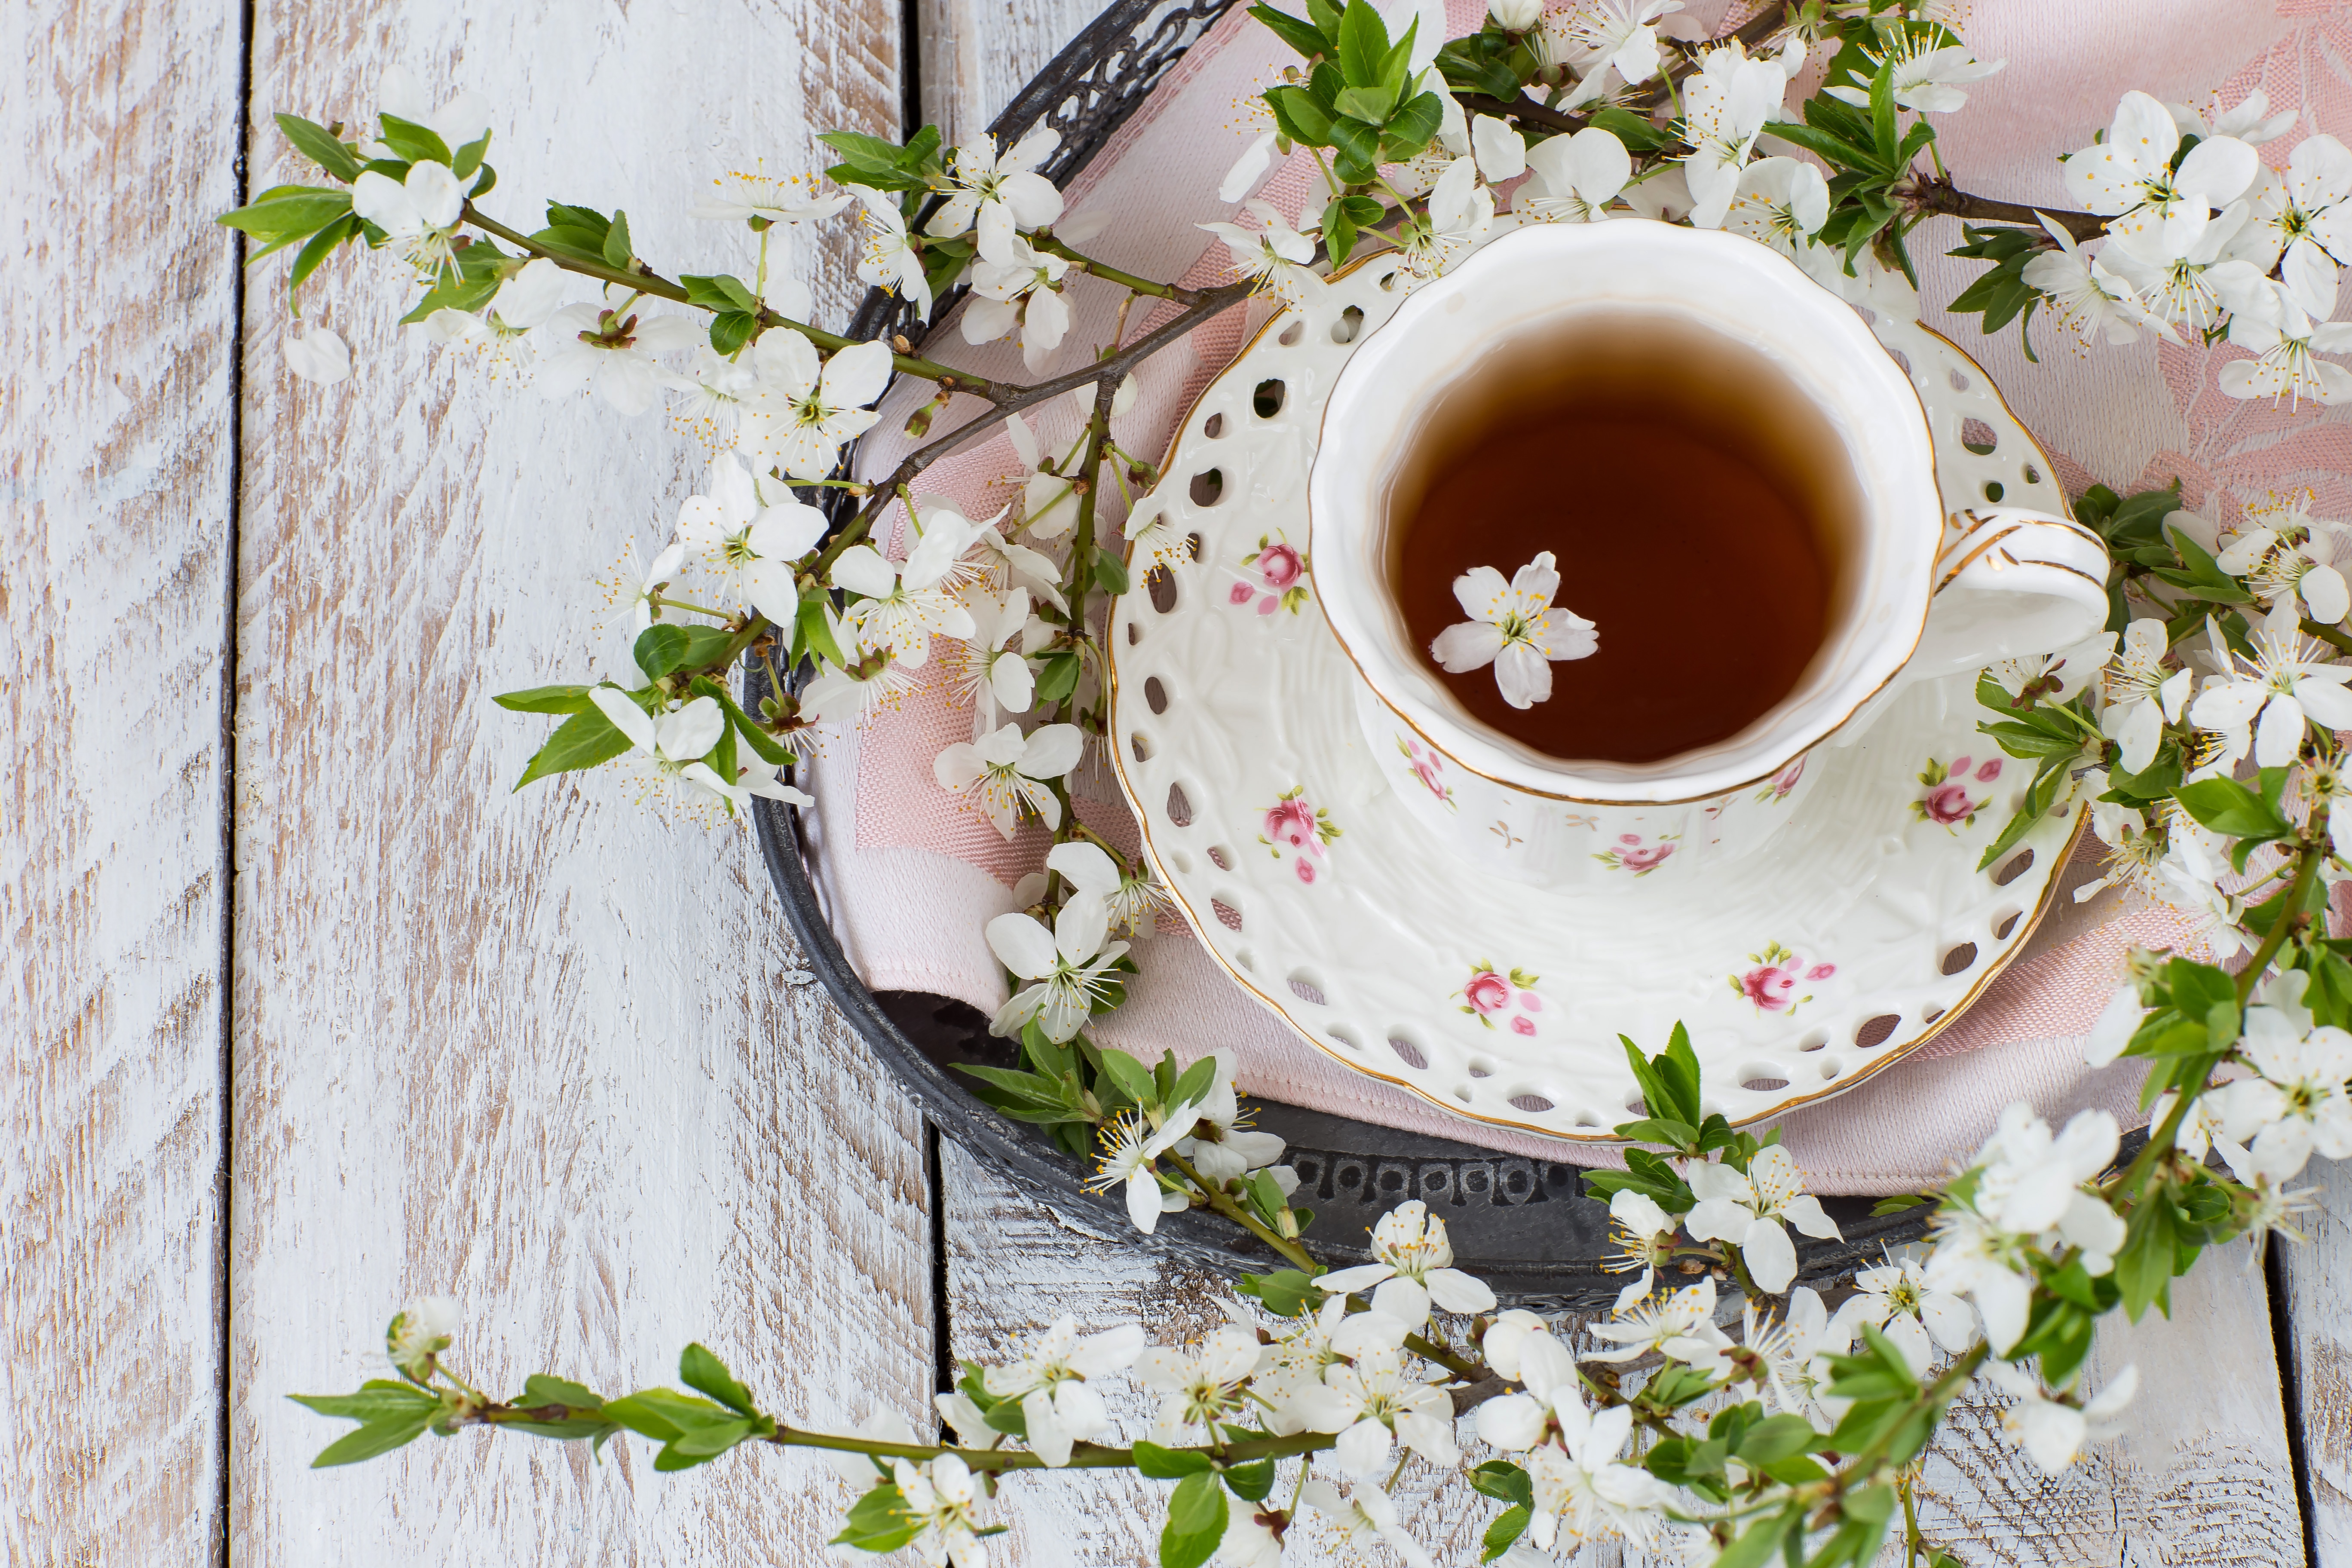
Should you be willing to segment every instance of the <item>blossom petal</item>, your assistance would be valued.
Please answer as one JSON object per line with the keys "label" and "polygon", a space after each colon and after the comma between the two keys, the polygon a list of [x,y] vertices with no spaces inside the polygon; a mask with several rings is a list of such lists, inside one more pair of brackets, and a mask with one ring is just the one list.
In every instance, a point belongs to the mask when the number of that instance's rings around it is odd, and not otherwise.
{"label": "blossom petal", "polygon": [[599,710],[614,726],[628,738],[637,750],[651,753],[656,750],[656,726],[652,718],[631,698],[617,688],[601,685],[592,689],[589,695]]}
{"label": "blossom petal", "polygon": [[997,916],[987,923],[983,932],[991,949],[1010,972],[1024,979],[1038,980],[1054,973],[1058,963],[1053,935],[1035,918],[1018,912]]}
{"label": "blossom petal", "polygon": [[1017,770],[1028,777],[1043,779],[1066,775],[1081,760],[1084,747],[1084,734],[1076,724],[1059,723],[1043,726],[1031,734]]}
{"label": "blossom petal", "polygon": [[1767,1292],[1777,1294],[1786,1289],[1796,1276],[1797,1256],[1786,1230],[1778,1222],[1759,1218],[1748,1230],[1745,1238],[1738,1244],[1741,1255],[1756,1284]]}
{"label": "blossom petal", "polygon": [[1517,709],[1527,709],[1549,698],[1553,685],[1549,663],[1540,652],[1522,642],[1513,642],[1496,656],[1495,665],[1498,688],[1507,703]]}
{"label": "blossom petal", "polygon": [[1466,673],[1493,663],[1503,649],[1504,637],[1499,627],[1482,619],[1458,623],[1444,629],[1431,643],[1431,652],[1444,669],[1454,674]]}

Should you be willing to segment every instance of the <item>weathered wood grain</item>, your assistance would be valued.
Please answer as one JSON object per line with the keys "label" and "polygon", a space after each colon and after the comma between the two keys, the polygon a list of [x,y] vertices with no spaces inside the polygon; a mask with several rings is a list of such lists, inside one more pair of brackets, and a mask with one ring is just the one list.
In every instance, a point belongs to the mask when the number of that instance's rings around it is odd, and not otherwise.
{"label": "weathered wood grain", "polygon": [[[354,254],[332,263],[303,303],[352,340],[355,377],[327,390],[289,381],[278,365],[283,268],[256,277],[247,318],[247,457],[238,597],[233,1549],[247,1563],[810,1562],[834,1528],[832,1484],[799,1458],[755,1451],[688,1476],[656,1478],[634,1439],[593,1466],[584,1451],[470,1433],[354,1470],[309,1472],[309,1458],[341,1429],[285,1400],[380,1374],[383,1321],[412,1292],[448,1291],[466,1306],[458,1363],[480,1385],[508,1393],[541,1367],[610,1391],[675,1380],[678,1349],[701,1338],[784,1416],[852,1420],[876,1397],[917,1412],[931,1370],[930,1261],[919,1122],[888,1079],[810,992],[780,984],[793,959],[747,829],[669,826],[639,810],[611,771],[508,794],[547,722],[493,709],[492,692],[613,670],[597,585],[630,538],[656,549],[702,471],[700,453],[663,420],[483,384],[474,365],[410,345],[394,324],[410,292],[387,258]],[[896,129],[898,13],[884,2],[625,5],[555,0],[489,9],[441,0],[323,8],[277,1],[257,8],[252,100],[257,181],[295,171],[268,111],[360,121],[383,68],[403,61],[445,91],[469,86],[494,103],[495,212],[529,229],[547,196],[628,208],[639,249],[668,270],[749,270],[747,232],[684,216],[709,176],[764,156],[772,172],[816,166],[815,129]],[[841,255],[801,254],[835,311],[852,297]]]}
{"label": "weathered wood grain", "polygon": [[0,924],[8,950],[0,992],[7,1058],[0,1171],[0,1562],[206,1562],[219,1532],[222,957],[225,912],[223,687],[234,471],[231,426],[235,267],[230,236],[208,219],[234,203],[238,64],[236,6],[205,0],[26,1],[0,9],[0,122],[7,152],[0,183],[10,307],[0,314]]}
{"label": "weathered wood grain", "polygon": [[919,93],[924,121],[940,125],[950,145],[982,132],[1007,102],[1088,23],[1105,8],[1105,0],[905,0],[913,9],[921,47]]}
{"label": "weathered wood grain", "polygon": [[2299,1218],[2307,1244],[2284,1247],[2282,1259],[2284,1281],[2285,1351],[2290,1361],[2309,1477],[2312,1533],[2320,1563],[2352,1563],[2352,1173],[2337,1163],[2315,1160],[2296,1182],[2312,1188],[2307,1199],[2317,1207]]}

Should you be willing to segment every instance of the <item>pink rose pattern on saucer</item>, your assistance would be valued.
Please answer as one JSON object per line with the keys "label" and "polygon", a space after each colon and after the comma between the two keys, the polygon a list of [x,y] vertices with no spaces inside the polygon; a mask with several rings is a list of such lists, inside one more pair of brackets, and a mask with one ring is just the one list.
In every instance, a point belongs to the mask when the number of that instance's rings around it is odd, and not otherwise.
{"label": "pink rose pattern on saucer", "polygon": [[1404,756],[1411,773],[1432,795],[1450,812],[1458,810],[1452,787],[1445,780],[1444,758],[1433,750],[1402,734],[1394,737],[1399,752]]}
{"label": "pink rose pattern on saucer", "polygon": [[1917,777],[1926,791],[1911,806],[1916,819],[1939,824],[1956,836],[1959,828],[1972,824],[1978,812],[1990,804],[1990,791],[1973,795],[1969,792],[1974,784],[1989,784],[1997,780],[2002,770],[2002,759],[1996,754],[1978,764],[1970,755],[1962,754],[1947,766],[1931,757]]}
{"label": "pink rose pattern on saucer", "polygon": [[1611,847],[1593,856],[1595,859],[1613,869],[1628,870],[1637,877],[1647,875],[1664,863],[1675,852],[1677,835],[1665,835],[1650,841],[1636,834],[1622,834]]}
{"label": "pink rose pattern on saucer", "polygon": [[1731,989],[1750,1003],[1759,1012],[1792,1016],[1800,1005],[1812,1000],[1811,994],[1798,994],[1802,984],[1829,979],[1836,973],[1836,965],[1829,963],[1810,963],[1775,941],[1759,952],[1748,955],[1751,968],[1728,977]]}
{"label": "pink rose pattern on saucer", "polygon": [[1755,798],[1759,803],[1778,805],[1785,801],[1803,776],[1807,758],[1801,756],[1784,769],[1759,791]]}
{"label": "pink rose pattern on saucer", "polygon": [[1327,847],[1339,837],[1342,830],[1329,821],[1328,812],[1315,807],[1304,798],[1304,785],[1285,792],[1265,814],[1259,840],[1277,860],[1295,854],[1294,871],[1301,883],[1315,884],[1320,873],[1317,863],[1324,858]]}
{"label": "pink rose pattern on saucer", "polygon": [[1533,989],[1541,977],[1515,968],[1503,972],[1482,961],[1474,966],[1470,978],[1457,994],[1464,999],[1459,1010],[1475,1017],[1483,1027],[1495,1028],[1498,1017],[1506,1019],[1504,1026],[1522,1037],[1533,1037],[1538,1032],[1536,1016],[1544,1010],[1544,1001]]}
{"label": "pink rose pattern on saucer", "polygon": [[1278,608],[1296,616],[1310,599],[1307,584],[1308,558],[1305,552],[1289,543],[1281,530],[1261,536],[1257,550],[1241,558],[1237,578],[1227,594],[1229,605],[1250,607],[1259,616],[1272,616]]}

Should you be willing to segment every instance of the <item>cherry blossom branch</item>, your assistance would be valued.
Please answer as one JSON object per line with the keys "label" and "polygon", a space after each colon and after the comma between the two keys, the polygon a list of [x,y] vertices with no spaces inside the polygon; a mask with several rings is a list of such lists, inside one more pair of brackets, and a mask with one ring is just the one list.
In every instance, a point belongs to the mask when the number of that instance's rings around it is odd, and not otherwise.
{"label": "cherry blossom branch", "polygon": [[1200,302],[1203,292],[1142,278],[1082,254],[1056,237],[1048,229],[1036,231],[1029,238],[1034,250],[1055,255],[1071,262],[1078,269],[1136,293],[1169,300],[1186,306]]}
{"label": "cherry blossom branch", "polygon": [[[551,249],[527,236],[490,219],[467,201],[461,210],[460,219],[535,257],[549,259],[566,271],[614,283],[692,308],[709,309],[691,300],[683,286],[651,271],[639,260],[635,270],[586,260]],[[893,353],[893,364],[899,372],[934,382],[946,389],[996,401],[1016,389],[919,356]],[[798,331],[828,353],[853,346],[863,342],[791,319],[762,306],[756,315],[762,330],[777,327]]]}
{"label": "cherry blossom branch", "polygon": [[1979,196],[1958,189],[1948,175],[1921,174],[1901,194],[1913,212],[1927,216],[1952,216],[1967,220],[2010,223],[2038,229],[2042,215],[2060,226],[2077,242],[2087,241],[2104,233],[2109,218],[2084,212],[2052,209]]}

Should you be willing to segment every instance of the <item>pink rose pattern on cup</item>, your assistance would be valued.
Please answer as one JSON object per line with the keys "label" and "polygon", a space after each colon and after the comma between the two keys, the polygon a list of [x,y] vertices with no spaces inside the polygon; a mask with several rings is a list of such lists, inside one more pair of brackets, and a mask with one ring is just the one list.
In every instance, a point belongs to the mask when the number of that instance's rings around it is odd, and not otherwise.
{"label": "pink rose pattern on cup", "polygon": [[1296,616],[1310,599],[1307,579],[1309,561],[1305,552],[1289,543],[1281,531],[1261,536],[1257,550],[1241,558],[1237,579],[1227,592],[1229,605],[1252,608],[1259,616],[1270,616],[1281,609]]}
{"label": "pink rose pattern on cup", "polygon": [[1449,812],[1458,810],[1452,787],[1444,778],[1444,759],[1434,751],[1406,736],[1399,735],[1395,739],[1399,752],[1404,756],[1410,772]]}
{"label": "pink rose pattern on cup", "polygon": [[1293,872],[1302,883],[1312,885],[1321,873],[1317,863],[1323,859],[1328,846],[1340,836],[1342,830],[1329,821],[1328,813],[1306,801],[1303,784],[1284,793],[1264,814],[1259,841],[1277,859],[1293,857]]}
{"label": "pink rose pattern on cup", "polygon": [[1917,777],[1926,791],[1911,806],[1916,819],[1939,824],[1956,836],[1960,827],[1972,825],[1977,814],[1990,804],[1990,791],[1971,795],[1972,785],[1991,784],[2000,776],[2003,760],[1996,754],[1979,763],[1965,753],[1947,765],[1931,757]]}
{"label": "pink rose pattern on cup", "polygon": [[1533,990],[1540,977],[1516,968],[1499,972],[1483,960],[1473,966],[1471,976],[1457,994],[1463,999],[1460,1011],[1475,1018],[1483,1027],[1495,1028],[1498,1017],[1512,1033],[1531,1037],[1538,1033],[1537,1016],[1544,1010],[1543,999]]}
{"label": "pink rose pattern on cup", "polygon": [[1759,791],[1755,798],[1758,802],[1776,805],[1785,801],[1803,776],[1807,759],[1801,756],[1786,767]]}
{"label": "pink rose pattern on cup", "polygon": [[1793,1016],[1799,1005],[1813,999],[1811,994],[1798,994],[1803,984],[1831,979],[1836,973],[1836,965],[1823,962],[1809,963],[1776,941],[1760,952],[1748,954],[1749,969],[1728,977],[1729,987],[1759,1011]]}
{"label": "pink rose pattern on cup", "polygon": [[1621,834],[1610,848],[1594,855],[1594,858],[1611,868],[1631,871],[1637,878],[1655,870],[1674,854],[1678,835],[1664,835],[1653,841],[1646,841],[1637,834]]}

